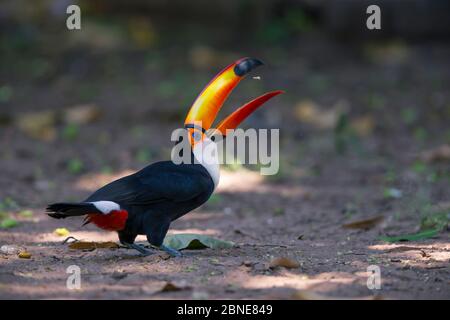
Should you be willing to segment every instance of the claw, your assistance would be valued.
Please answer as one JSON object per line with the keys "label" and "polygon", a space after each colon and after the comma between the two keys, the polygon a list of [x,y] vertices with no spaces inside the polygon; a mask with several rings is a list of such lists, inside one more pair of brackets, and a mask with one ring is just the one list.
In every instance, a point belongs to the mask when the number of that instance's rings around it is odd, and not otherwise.
{"label": "claw", "polygon": [[166,252],[173,257],[179,257],[183,256],[181,252],[175,249],[165,246],[166,245],[162,245],[158,247],[158,248],[163,251]]}
{"label": "claw", "polygon": [[140,253],[144,256],[148,256],[152,254],[153,254],[153,252],[149,250],[148,250],[142,246],[134,243],[130,244],[131,243],[122,243],[129,248],[137,250]]}

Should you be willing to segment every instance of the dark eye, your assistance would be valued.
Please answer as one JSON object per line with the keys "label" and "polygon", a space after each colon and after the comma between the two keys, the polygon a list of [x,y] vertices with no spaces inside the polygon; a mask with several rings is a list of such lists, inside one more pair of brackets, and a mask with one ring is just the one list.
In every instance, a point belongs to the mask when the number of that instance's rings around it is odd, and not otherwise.
{"label": "dark eye", "polygon": [[201,140],[201,134],[198,132],[193,132],[192,134],[192,138],[195,139],[193,140],[197,142]]}

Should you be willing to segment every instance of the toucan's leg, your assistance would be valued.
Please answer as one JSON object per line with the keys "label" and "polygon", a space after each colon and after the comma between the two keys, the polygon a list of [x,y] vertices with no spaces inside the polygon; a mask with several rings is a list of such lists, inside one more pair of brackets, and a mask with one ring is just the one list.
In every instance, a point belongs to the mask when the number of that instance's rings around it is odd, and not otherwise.
{"label": "toucan's leg", "polygon": [[173,257],[181,257],[182,255],[183,254],[179,251],[175,249],[168,247],[164,245],[161,245],[157,248],[166,252]]}
{"label": "toucan's leg", "polygon": [[141,253],[142,255],[147,256],[152,254],[153,252],[140,245],[134,243],[135,240],[137,236],[137,234],[130,233],[125,231],[119,231],[118,234],[120,242],[125,246],[129,248],[134,249]]}
{"label": "toucan's leg", "polygon": [[170,220],[164,220],[161,218],[157,224],[149,222],[145,225],[149,226],[148,230],[146,231],[147,237],[148,242],[153,246],[167,253],[173,257],[179,257],[183,255],[180,252],[172,248],[163,245],[163,241],[166,235],[170,225]]}

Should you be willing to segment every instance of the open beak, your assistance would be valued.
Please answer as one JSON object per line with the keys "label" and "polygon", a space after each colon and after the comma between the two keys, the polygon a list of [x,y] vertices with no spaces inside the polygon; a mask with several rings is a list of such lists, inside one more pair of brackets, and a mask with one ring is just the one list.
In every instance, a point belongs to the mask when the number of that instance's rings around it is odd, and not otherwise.
{"label": "open beak", "polygon": [[[189,130],[192,145],[197,142],[202,140],[204,135],[208,129],[210,129],[217,115],[228,96],[237,85],[250,71],[263,64],[260,60],[252,58],[242,58],[224,69],[206,86],[197,98],[191,108],[185,120],[185,128]],[[254,111],[264,103],[273,97],[284,91],[274,91],[265,94],[255,99],[238,109],[220,123],[217,128],[222,135],[226,135],[226,129],[234,129]]]}
{"label": "open beak", "polygon": [[225,119],[218,124],[217,129],[221,135],[226,136],[228,130],[232,130],[237,128],[241,122],[242,122],[252,113],[263,104],[275,96],[285,92],[280,90],[269,92],[247,103],[235,111]]}

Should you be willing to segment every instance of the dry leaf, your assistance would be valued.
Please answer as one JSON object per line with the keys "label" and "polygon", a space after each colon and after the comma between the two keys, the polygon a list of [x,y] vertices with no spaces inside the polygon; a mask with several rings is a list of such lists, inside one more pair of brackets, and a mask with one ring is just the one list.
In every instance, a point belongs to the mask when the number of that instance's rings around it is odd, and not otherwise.
{"label": "dry leaf", "polygon": [[37,112],[24,114],[20,115],[16,121],[17,127],[31,137],[34,138],[46,141],[50,141],[54,139],[56,135],[56,132],[54,126],[56,122],[56,113],[53,111],[43,111]]}
{"label": "dry leaf", "polygon": [[94,105],[89,104],[87,105],[81,105],[72,107],[66,111],[63,117],[66,123],[78,124],[80,125],[94,122],[99,119],[101,115],[101,111]]}
{"label": "dry leaf", "polygon": [[294,110],[294,114],[297,119],[302,122],[310,124],[320,129],[331,129],[335,127],[340,115],[344,112],[347,107],[344,103],[338,103],[330,109],[326,110],[313,101],[309,100],[303,100],[296,104]]}
{"label": "dry leaf", "polygon": [[79,242],[74,242],[69,244],[69,248],[72,249],[81,250],[85,250],[104,249],[115,249],[120,247],[117,243],[109,241],[107,242],[91,242],[77,241]]}
{"label": "dry leaf", "polygon": [[371,218],[357,221],[345,224],[341,227],[351,229],[359,229],[368,230],[374,227],[383,221],[384,217],[382,216],[378,216]]}
{"label": "dry leaf", "polygon": [[372,116],[371,115],[367,115],[365,116],[357,117],[351,121],[350,126],[359,136],[369,136],[373,131],[375,127],[375,122]]}
{"label": "dry leaf", "polygon": [[277,257],[279,258],[275,258],[270,262],[269,267],[269,268],[273,269],[278,267],[282,267],[290,269],[296,268],[300,267],[300,265],[297,261],[284,257]]}
{"label": "dry leaf", "polygon": [[161,288],[160,292],[172,292],[184,290],[190,289],[190,287],[186,285],[186,283],[185,282],[181,282],[177,284],[171,283],[173,282],[166,282],[162,288]]}
{"label": "dry leaf", "polygon": [[420,155],[420,159],[425,162],[429,163],[440,162],[449,162],[450,160],[450,145],[446,144],[440,146],[430,150],[424,152]]}
{"label": "dry leaf", "polygon": [[19,253],[18,257],[24,259],[30,259],[31,257],[31,253],[30,253],[26,251],[23,251]]}

